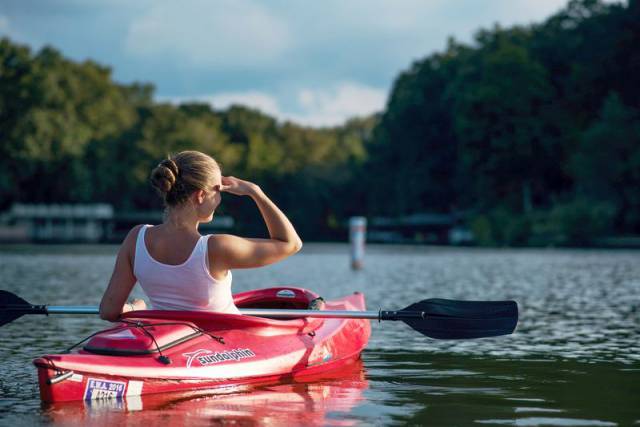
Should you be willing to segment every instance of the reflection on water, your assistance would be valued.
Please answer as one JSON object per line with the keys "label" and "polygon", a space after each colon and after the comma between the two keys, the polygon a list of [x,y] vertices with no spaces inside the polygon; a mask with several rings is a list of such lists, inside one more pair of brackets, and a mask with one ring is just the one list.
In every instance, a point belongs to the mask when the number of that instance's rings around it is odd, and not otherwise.
{"label": "reflection on water", "polygon": [[[43,418],[53,425],[118,425],[126,423],[137,425],[210,425],[224,424],[233,425],[342,426],[365,425],[469,425],[474,424],[507,425],[590,426],[632,425],[638,416],[637,401],[637,378],[631,377],[614,365],[597,366],[574,361],[562,362],[557,367],[553,361],[509,361],[434,354],[385,352],[367,352],[365,360],[335,372],[284,384],[236,387],[214,391],[135,397],[124,400],[108,400],[42,405]],[[551,370],[554,376],[544,375]]]}
{"label": "reflection on water", "polygon": [[[45,352],[59,351],[106,324],[93,316],[24,317],[0,329],[0,424],[12,425],[19,421],[34,424],[112,424],[116,418],[134,424],[188,420],[188,424],[293,425],[522,425],[581,426],[640,425],[640,339],[640,251],[505,250],[451,249],[416,247],[369,247],[364,271],[352,272],[349,268],[348,248],[344,245],[307,245],[302,253],[282,263],[262,269],[234,272],[234,290],[239,291],[282,284],[306,286],[329,298],[359,290],[365,293],[370,308],[399,309],[417,300],[432,297],[464,299],[515,299],[519,302],[521,318],[516,335],[478,340],[441,341],[425,338],[399,322],[374,323],[371,341],[363,356],[363,367],[347,375],[304,383],[259,386],[199,397],[185,396],[166,402],[116,402],[94,407],[44,407],[39,403],[35,371],[30,360]],[[113,266],[115,247],[44,247],[0,248],[0,287],[17,293],[33,303],[96,305]]]}
{"label": "reflection on water", "polygon": [[368,387],[361,361],[338,371],[283,384],[227,388],[217,391],[154,395],[150,396],[48,405],[43,405],[43,414],[52,424],[73,425],[118,425],[126,423],[152,425],[166,424],[173,425],[207,425],[224,423],[238,425],[276,425],[319,426],[328,425],[351,426],[359,423],[358,417],[349,414],[363,399],[363,391]]}
{"label": "reflection on water", "polygon": [[367,353],[364,361],[371,390],[378,398],[379,408],[401,404],[413,408],[394,415],[393,420],[399,424],[446,425],[471,425],[475,423],[498,425],[590,426],[633,425],[640,417],[638,405],[638,383],[640,367],[630,370],[618,364],[592,364],[573,361],[535,360],[511,360],[470,356],[405,352],[376,351]]}

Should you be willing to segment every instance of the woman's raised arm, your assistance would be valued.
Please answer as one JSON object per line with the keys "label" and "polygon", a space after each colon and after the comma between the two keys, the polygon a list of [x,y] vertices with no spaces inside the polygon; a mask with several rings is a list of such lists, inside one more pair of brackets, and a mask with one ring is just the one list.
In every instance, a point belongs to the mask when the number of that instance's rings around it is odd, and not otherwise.
{"label": "woman's raised arm", "polygon": [[295,229],[283,212],[272,202],[256,184],[233,177],[222,177],[221,191],[242,196],[250,196],[255,202],[266,224],[270,237],[269,239],[251,239],[230,235],[213,235],[209,240],[209,250],[211,264],[215,270],[219,271],[237,268],[248,268],[264,266],[281,260],[299,251],[302,246],[302,242]]}

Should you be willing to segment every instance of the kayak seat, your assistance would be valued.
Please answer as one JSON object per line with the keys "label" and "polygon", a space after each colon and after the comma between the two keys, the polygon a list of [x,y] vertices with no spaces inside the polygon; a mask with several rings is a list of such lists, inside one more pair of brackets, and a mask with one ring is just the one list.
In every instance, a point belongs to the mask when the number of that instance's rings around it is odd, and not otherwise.
{"label": "kayak seat", "polygon": [[234,303],[239,309],[246,308],[283,309],[299,309],[303,310],[311,308],[312,302],[318,299],[319,295],[306,289],[294,287],[275,287],[239,293],[234,295]]}

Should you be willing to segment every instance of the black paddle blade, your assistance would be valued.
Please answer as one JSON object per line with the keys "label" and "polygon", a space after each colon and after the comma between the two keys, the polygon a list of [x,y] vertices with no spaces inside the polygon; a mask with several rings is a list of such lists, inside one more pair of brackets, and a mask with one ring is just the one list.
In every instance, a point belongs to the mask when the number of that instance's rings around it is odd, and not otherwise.
{"label": "black paddle blade", "polygon": [[440,339],[460,339],[489,337],[510,334],[514,331],[518,321],[518,309],[516,301],[461,301],[442,299],[427,299],[411,305],[402,310],[402,312],[424,312],[426,316],[422,319],[401,319],[412,328],[429,337]]}
{"label": "black paddle blade", "polygon": [[23,299],[12,293],[4,290],[0,290],[0,327],[15,320],[25,314],[36,313],[47,313],[42,306],[34,306]]}

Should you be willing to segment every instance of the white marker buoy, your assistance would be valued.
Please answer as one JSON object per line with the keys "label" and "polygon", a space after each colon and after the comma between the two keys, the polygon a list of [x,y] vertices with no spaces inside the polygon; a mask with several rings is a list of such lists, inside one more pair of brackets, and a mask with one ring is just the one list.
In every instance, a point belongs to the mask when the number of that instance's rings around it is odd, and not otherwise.
{"label": "white marker buoy", "polygon": [[355,270],[363,269],[364,259],[366,235],[366,227],[367,221],[365,217],[351,217],[349,221],[349,238],[351,246],[351,268]]}

